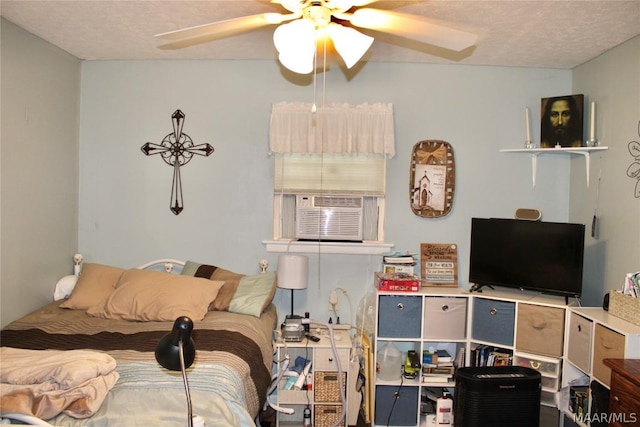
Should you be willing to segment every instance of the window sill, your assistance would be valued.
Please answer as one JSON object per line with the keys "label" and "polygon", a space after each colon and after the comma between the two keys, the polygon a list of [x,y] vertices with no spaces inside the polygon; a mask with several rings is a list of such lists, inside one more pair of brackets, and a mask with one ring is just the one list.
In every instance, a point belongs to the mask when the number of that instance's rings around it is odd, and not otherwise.
{"label": "window sill", "polygon": [[306,241],[302,242],[296,240],[284,239],[282,240],[267,240],[262,242],[266,245],[267,252],[280,252],[284,253],[288,252],[303,253],[343,254],[380,255],[389,252],[394,245],[392,243],[388,243],[373,241],[365,241],[361,243],[353,242],[310,242]]}

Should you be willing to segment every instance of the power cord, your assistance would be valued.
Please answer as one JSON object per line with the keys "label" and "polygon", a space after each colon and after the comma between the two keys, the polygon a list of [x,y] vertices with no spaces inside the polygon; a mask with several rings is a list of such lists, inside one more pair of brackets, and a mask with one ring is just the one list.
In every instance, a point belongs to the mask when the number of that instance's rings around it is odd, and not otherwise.
{"label": "power cord", "polygon": [[389,427],[390,425],[391,419],[396,403],[400,396],[400,391],[403,386],[403,383],[404,375],[402,375],[400,381],[400,383],[398,387],[394,393],[394,398],[388,417],[386,425]]}

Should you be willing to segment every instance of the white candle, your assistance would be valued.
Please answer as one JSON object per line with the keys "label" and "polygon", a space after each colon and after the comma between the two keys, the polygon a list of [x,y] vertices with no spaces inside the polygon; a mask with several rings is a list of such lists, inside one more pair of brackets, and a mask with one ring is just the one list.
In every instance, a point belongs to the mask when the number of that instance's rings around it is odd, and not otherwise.
{"label": "white candle", "polygon": [[595,102],[593,101],[591,102],[590,117],[590,129],[589,140],[591,141],[595,141]]}
{"label": "white candle", "polygon": [[528,142],[531,141],[530,130],[529,108],[527,107],[525,107],[525,114],[526,134],[526,140],[524,141]]}

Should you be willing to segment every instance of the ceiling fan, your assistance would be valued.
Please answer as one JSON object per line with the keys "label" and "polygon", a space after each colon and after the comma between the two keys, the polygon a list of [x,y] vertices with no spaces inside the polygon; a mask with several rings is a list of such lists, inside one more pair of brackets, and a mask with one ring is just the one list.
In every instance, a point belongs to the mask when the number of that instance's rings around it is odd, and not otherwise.
{"label": "ceiling fan", "polygon": [[[271,0],[272,3],[279,4],[291,13],[265,13],[230,19],[159,34],[155,36],[170,42],[159,47],[165,49],[178,49],[224,38],[270,25],[279,25],[274,32],[274,44],[279,53],[279,60],[287,68],[298,73],[307,74],[313,71],[318,38],[322,36],[329,38],[349,69],[356,64],[372,44],[373,38],[354,29],[355,27],[388,33],[455,51],[460,51],[474,45],[477,39],[477,35],[431,23],[419,16],[371,8],[362,8],[378,0]],[[348,22],[351,26],[345,26],[337,22]]]}

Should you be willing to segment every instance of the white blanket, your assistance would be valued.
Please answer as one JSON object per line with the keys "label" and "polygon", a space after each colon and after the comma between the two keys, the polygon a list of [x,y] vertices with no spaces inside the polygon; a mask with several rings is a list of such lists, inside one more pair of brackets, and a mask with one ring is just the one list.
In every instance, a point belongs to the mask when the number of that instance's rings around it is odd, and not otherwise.
{"label": "white blanket", "polygon": [[61,413],[77,418],[85,418],[94,414],[100,407],[108,393],[120,377],[116,370],[116,360],[106,353],[83,350],[29,350],[0,347],[0,413],[18,413],[31,415],[44,419],[51,418]]}

